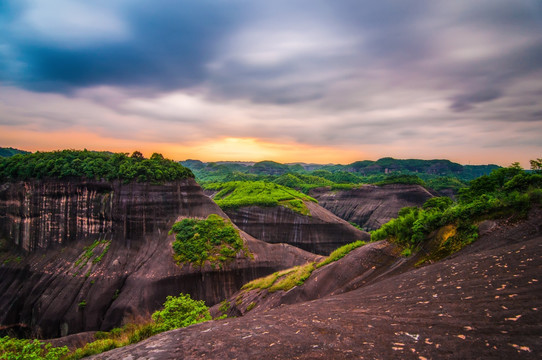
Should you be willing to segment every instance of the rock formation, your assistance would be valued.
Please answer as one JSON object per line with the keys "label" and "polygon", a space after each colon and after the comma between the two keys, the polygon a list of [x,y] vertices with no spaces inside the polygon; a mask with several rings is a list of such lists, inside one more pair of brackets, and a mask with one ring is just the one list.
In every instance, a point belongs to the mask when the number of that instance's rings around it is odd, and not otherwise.
{"label": "rock formation", "polygon": [[329,190],[329,188],[319,188],[311,190],[310,195],[318,200],[320,205],[346,221],[355,223],[367,231],[374,230],[380,228],[383,224],[396,217],[400,209],[404,207],[415,206],[421,206],[427,199],[438,195],[419,185],[390,184],[381,186],[368,185],[348,190]]}
{"label": "rock formation", "polygon": [[127,319],[149,314],[161,306],[167,295],[177,295],[181,292],[187,293],[212,305],[230,295],[251,279],[265,275],[277,270],[314,260],[317,256],[283,244],[267,244],[240,232],[255,259],[239,257],[233,262],[214,268],[209,265],[199,269],[186,265],[181,268],[173,262],[171,244],[174,236],[168,236],[168,230],[177,219],[184,217],[204,218],[213,213],[227,217],[202,191],[192,178],[160,185],[76,180],[55,180],[8,183],[0,185],[0,238],[2,242],[0,260],[0,325],[18,324],[40,337],[53,337],[91,330],[106,330],[119,325]]}
{"label": "rock formation", "polygon": [[286,243],[317,254],[327,255],[340,246],[359,240],[368,241],[370,237],[368,233],[361,231],[317,204],[309,201],[304,201],[311,215],[304,215],[282,206],[269,207],[249,206],[236,209],[226,209],[225,212],[238,227],[258,239],[271,243]]}
{"label": "rock formation", "polygon": [[[325,280],[325,266],[317,276],[327,295],[315,300],[297,302],[264,311],[256,311],[258,305],[245,316],[217,321],[210,321],[156,335],[140,343],[113,350],[94,357],[102,359],[137,358],[172,359],[222,359],[226,358],[249,359],[259,358],[288,359],[348,359],[371,358],[400,359],[426,359],[507,358],[538,359],[542,350],[542,311],[540,307],[542,254],[541,209],[535,209],[526,221],[518,222],[499,221],[482,225],[480,239],[446,260],[420,268],[409,268],[394,272],[397,262],[390,257],[382,263],[389,273],[382,272],[376,264],[374,274],[367,266],[363,252],[372,262],[376,253],[386,254],[386,244],[373,244],[373,248],[360,248],[329,266],[335,266],[333,273],[347,275],[333,291],[331,282]],[[303,286],[314,287],[308,280]],[[360,270],[349,270],[356,265]],[[283,293],[284,299],[291,295]]]}

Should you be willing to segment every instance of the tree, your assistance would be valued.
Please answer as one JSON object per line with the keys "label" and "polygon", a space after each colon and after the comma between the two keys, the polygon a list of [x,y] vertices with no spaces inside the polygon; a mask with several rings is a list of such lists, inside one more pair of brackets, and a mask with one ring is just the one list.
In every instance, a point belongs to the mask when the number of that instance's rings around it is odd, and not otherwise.
{"label": "tree", "polygon": [[209,308],[205,305],[204,301],[191,299],[190,295],[181,293],[178,297],[167,296],[163,309],[152,314],[152,318],[160,328],[160,331],[164,331],[187,326],[204,321],[211,320],[211,316],[209,312]]}
{"label": "tree", "polygon": [[134,151],[131,156],[131,158],[140,160],[144,159],[144,157],[142,153],[138,151]]}
{"label": "tree", "polygon": [[537,173],[542,173],[542,158],[538,158],[534,160],[530,160],[531,167],[531,171],[532,170]]}

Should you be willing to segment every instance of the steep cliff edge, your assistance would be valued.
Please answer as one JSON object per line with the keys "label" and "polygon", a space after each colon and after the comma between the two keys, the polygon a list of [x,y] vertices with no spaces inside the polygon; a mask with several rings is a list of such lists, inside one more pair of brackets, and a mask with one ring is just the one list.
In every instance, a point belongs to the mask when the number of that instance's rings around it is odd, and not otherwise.
{"label": "steep cliff edge", "polygon": [[203,217],[214,211],[220,211],[216,206],[202,197],[200,188],[192,178],[158,185],[143,183],[124,184],[118,180],[112,182],[72,179],[65,181],[54,180],[32,181],[0,184],[0,238],[7,239],[20,250],[32,252],[91,238],[109,239],[113,236],[126,242],[127,247],[133,241],[141,240],[147,235],[166,230],[172,216],[182,216]]}
{"label": "steep cliff edge", "polygon": [[54,337],[88,330],[109,329],[132,317],[143,316],[159,308],[167,295],[177,295],[181,292],[187,293],[212,305],[230,295],[248,281],[277,270],[314,260],[316,256],[291,246],[266,244],[241,232],[242,237],[255,259],[239,257],[234,261],[215,268],[207,265],[202,268],[186,265],[181,268],[174,263],[171,246],[174,237],[166,234],[175,220],[185,217],[204,218],[213,213],[228,218],[191,178],[161,184],[90,181],[78,179],[10,182],[0,185],[0,238],[2,242],[0,260],[0,325],[16,324],[40,337]]}
{"label": "steep cliff edge", "polygon": [[304,203],[311,215],[305,215],[282,206],[267,207],[253,206],[242,207],[237,209],[225,209],[226,213],[239,228],[258,239],[271,243],[286,243],[317,254],[327,255],[340,246],[359,240],[367,241],[371,238],[369,234],[360,230],[313,202],[305,201]]}
{"label": "steep cliff edge", "polygon": [[380,186],[368,185],[348,190],[331,190],[328,188],[319,188],[311,190],[310,195],[318,200],[319,204],[323,207],[344,220],[355,223],[368,231],[378,229],[383,224],[396,217],[400,209],[404,207],[415,206],[421,206],[427,199],[438,195],[419,185],[392,184]]}

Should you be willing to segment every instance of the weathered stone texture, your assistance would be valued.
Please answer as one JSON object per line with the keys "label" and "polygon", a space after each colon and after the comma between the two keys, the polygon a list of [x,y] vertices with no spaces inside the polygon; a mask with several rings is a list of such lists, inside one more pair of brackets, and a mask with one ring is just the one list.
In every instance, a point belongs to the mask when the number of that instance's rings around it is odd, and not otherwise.
{"label": "weathered stone texture", "polygon": [[[213,201],[208,198],[194,180],[188,179],[162,185],[95,182],[77,180],[10,183],[0,185],[0,238],[6,247],[0,254],[0,325],[18,324],[39,336],[52,337],[92,330],[107,330],[133,318],[146,316],[162,306],[166,296],[187,293],[212,305],[229,296],[249,280],[314,259],[318,257],[291,246],[264,243],[240,232],[255,259],[240,257],[230,263],[214,268],[208,265],[202,268],[186,265],[181,268],[174,263],[171,245],[174,237],[167,232],[176,220],[185,217],[205,218],[212,213],[228,218]],[[85,248],[95,241],[104,239],[109,242],[97,245],[88,261],[84,260]],[[96,260],[102,252],[103,258]]]}

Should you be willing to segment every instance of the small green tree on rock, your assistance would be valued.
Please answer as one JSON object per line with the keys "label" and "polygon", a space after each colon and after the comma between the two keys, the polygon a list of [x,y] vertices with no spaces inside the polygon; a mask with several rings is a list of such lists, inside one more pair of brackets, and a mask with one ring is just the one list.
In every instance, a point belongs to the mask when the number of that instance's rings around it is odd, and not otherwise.
{"label": "small green tree on rock", "polygon": [[152,314],[152,318],[155,322],[160,332],[187,326],[201,322],[211,320],[209,309],[202,300],[195,300],[191,299],[190,295],[181,293],[178,297],[171,296],[167,296],[163,310],[156,311]]}

